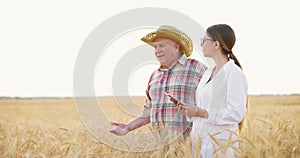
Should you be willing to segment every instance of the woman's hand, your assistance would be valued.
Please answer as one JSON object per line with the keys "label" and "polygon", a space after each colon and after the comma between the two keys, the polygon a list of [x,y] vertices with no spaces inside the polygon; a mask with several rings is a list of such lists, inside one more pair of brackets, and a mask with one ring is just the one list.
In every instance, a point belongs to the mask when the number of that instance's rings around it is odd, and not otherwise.
{"label": "woman's hand", "polygon": [[196,106],[192,105],[179,102],[177,103],[178,109],[178,111],[180,114],[192,117],[197,117],[208,118],[208,112],[204,109],[202,109]]}
{"label": "woman's hand", "polygon": [[192,117],[195,117],[197,112],[198,107],[193,105],[183,103],[179,102],[177,103],[178,107],[178,111],[180,114]]}

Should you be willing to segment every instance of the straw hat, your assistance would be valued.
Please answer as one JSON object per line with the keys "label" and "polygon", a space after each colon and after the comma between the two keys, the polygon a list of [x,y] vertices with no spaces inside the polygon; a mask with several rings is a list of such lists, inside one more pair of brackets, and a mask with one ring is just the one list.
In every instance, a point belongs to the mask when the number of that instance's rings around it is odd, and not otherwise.
{"label": "straw hat", "polygon": [[166,25],[162,25],[154,32],[152,32],[141,38],[141,40],[150,45],[153,46],[153,44],[156,38],[167,38],[172,40],[176,42],[181,46],[180,48],[180,52],[184,53],[187,57],[191,55],[193,50],[193,45],[192,41],[186,34],[175,27]]}

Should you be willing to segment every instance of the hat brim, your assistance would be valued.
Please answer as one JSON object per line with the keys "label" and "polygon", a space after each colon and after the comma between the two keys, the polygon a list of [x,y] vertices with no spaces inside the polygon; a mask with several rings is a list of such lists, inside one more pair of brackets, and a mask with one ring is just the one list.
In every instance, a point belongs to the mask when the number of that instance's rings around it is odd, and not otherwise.
{"label": "hat brim", "polygon": [[159,28],[157,31],[153,32],[152,32],[141,38],[142,41],[152,46],[156,38],[167,38],[172,40],[176,42],[180,45],[180,52],[184,53],[187,57],[191,55],[193,50],[193,45],[191,40],[187,35],[182,32],[178,30],[166,29]]}

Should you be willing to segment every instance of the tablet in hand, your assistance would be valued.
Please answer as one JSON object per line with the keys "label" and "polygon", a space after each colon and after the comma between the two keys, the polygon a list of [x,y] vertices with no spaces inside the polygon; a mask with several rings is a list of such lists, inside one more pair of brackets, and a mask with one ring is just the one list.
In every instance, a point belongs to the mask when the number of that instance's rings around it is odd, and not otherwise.
{"label": "tablet in hand", "polygon": [[178,103],[179,101],[169,94],[165,92],[162,92],[169,97],[170,97],[170,99],[178,108]]}

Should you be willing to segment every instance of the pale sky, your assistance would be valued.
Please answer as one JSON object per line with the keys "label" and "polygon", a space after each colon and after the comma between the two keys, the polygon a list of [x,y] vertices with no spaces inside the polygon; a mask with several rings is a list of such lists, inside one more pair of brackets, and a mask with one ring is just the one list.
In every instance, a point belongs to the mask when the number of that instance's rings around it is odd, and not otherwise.
{"label": "pale sky", "polygon": [[[213,24],[224,23],[229,24],[235,31],[237,39],[236,44],[233,50],[243,67],[248,80],[249,94],[285,94],[300,93],[300,86],[299,63],[300,55],[298,50],[300,33],[299,17],[300,13],[297,0],[267,0],[263,1],[259,0],[246,1],[230,0],[226,1],[216,0],[197,1],[151,0],[134,0],[120,1],[112,0],[103,2],[97,1],[64,1],[13,0],[0,2],[0,90],[0,96],[23,97],[48,96],[73,96],[73,75],[75,62],[82,44],[92,31],[104,21],[119,13],[137,8],[148,7],[159,7],[174,10],[189,17],[198,23],[205,29]],[[122,58],[122,50],[129,50],[141,44],[140,37],[148,33],[152,29],[146,29],[126,34],[114,41],[109,47],[97,65],[97,70],[95,74],[95,91],[97,95],[112,95],[111,79],[115,64]],[[135,68],[128,80],[128,89],[131,95],[143,95],[149,78],[153,70],[158,66],[155,62]],[[195,59],[200,56],[199,52],[194,53]],[[108,52],[120,52],[120,54],[110,53]],[[194,42],[199,45],[199,40]]]}

